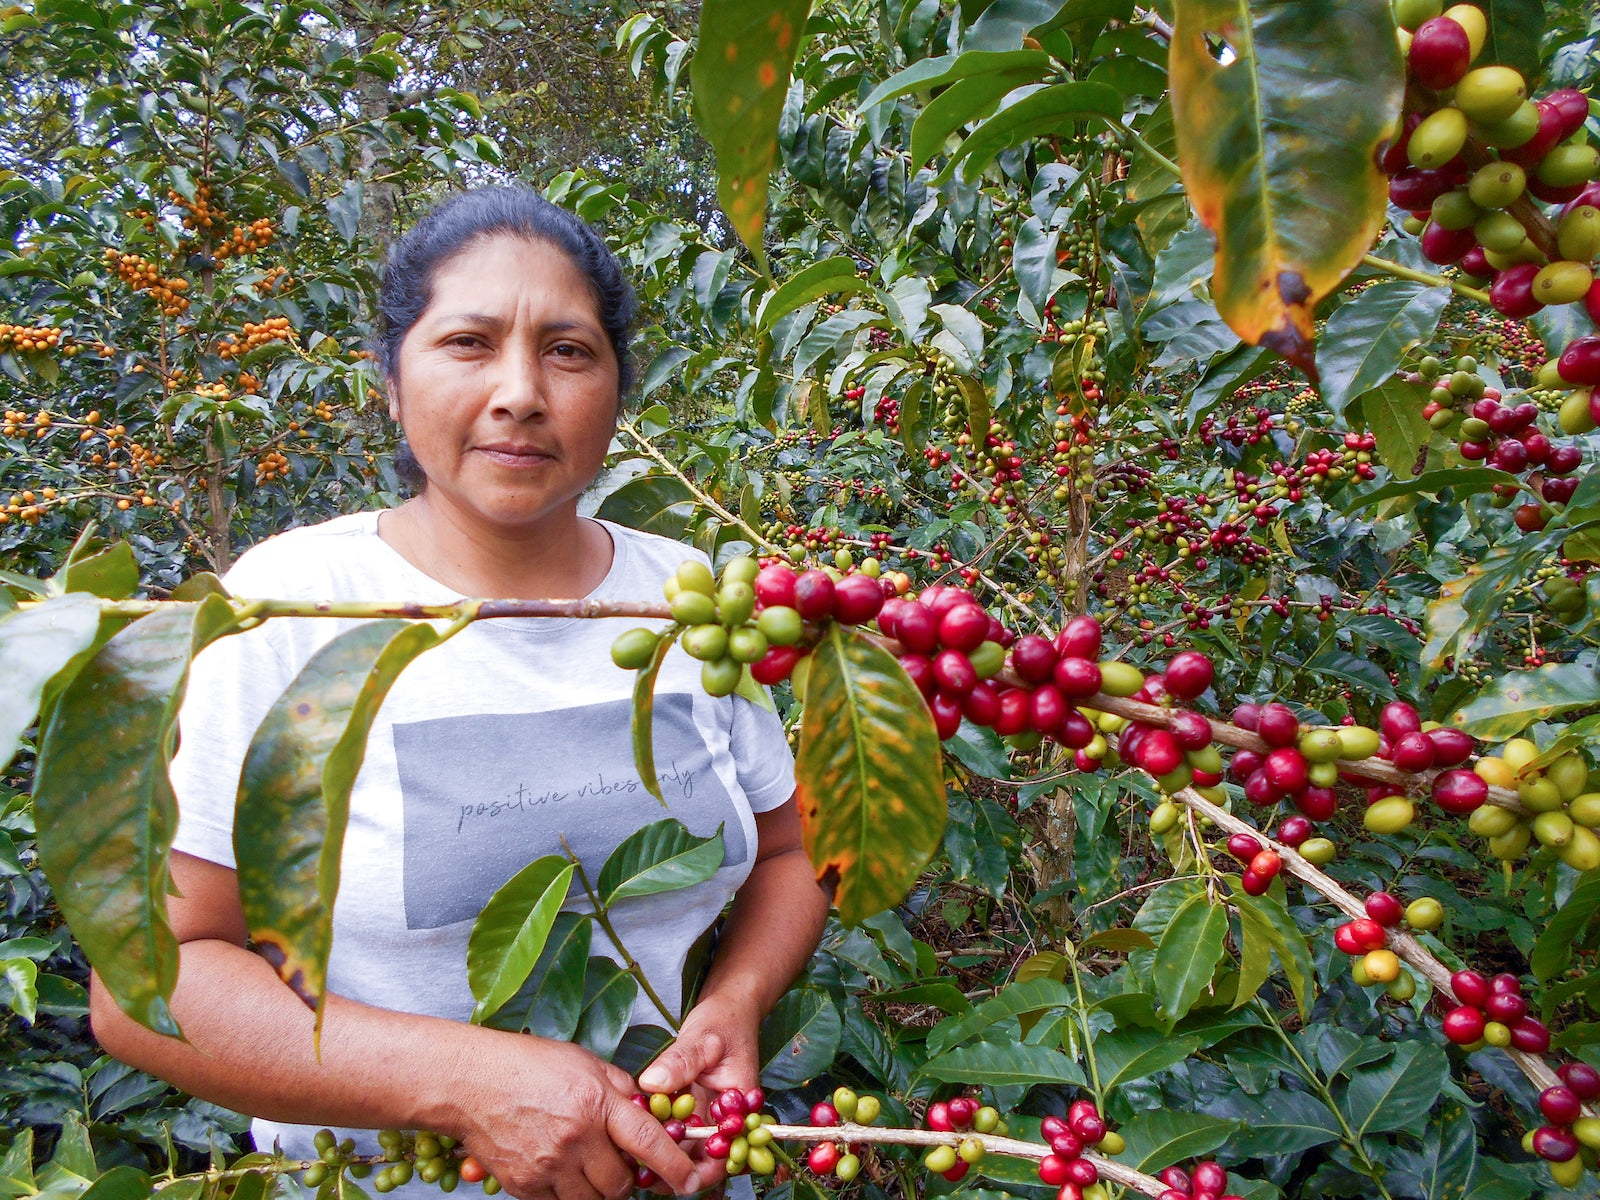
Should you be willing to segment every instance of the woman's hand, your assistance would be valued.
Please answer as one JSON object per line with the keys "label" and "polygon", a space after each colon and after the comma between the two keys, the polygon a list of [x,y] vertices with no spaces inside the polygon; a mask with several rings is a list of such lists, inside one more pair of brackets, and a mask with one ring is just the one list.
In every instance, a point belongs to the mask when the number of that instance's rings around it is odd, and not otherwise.
{"label": "woman's hand", "polygon": [[674,1193],[685,1194],[702,1190],[721,1177],[720,1167],[697,1166],[666,1135],[660,1123],[631,1101],[632,1081],[625,1072],[572,1045],[526,1036],[477,1029],[471,1056],[461,1064],[460,1078],[481,1081],[466,1090],[461,1099],[462,1141],[473,1156],[518,1200],[617,1200],[635,1187],[634,1171],[624,1155],[653,1170]]}
{"label": "woman's hand", "polygon": [[711,995],[700,1002],[687,1015],[674,1042],[639,1076],[639,1086],[643,1091],[675,1094],[695,1085],[712,1095],[730,1086],[745,1091],[758,1085],[759,1067],[757,1041],[760,1014],[750,1005]]}

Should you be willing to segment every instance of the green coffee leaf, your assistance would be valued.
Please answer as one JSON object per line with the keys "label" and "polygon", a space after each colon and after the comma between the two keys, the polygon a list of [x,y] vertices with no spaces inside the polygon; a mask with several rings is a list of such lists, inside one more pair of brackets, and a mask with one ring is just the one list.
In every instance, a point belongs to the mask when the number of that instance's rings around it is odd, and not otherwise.
{"label": "green coffee leaf", "polygon": [[499,1010],[481,1021],[485,1026],[515,1032],[524,1032],[558,1041],[570,1041],[576,1031],[583,1007],[584,985],[592,940],[593,920],[588,914],[559,912],[555,918],[537,961],[517,992]]}
{"label": "green coffee leaf", "polygon": [[1208,896],[1201,894],[1190,898],[1177,910],[1158,943],[1151,972],[1156,994],[1169,1025],[1182,1018],[1210,984],[1222,957],[1224,940],[1227,930],[1227,909],[1223,906],[1213,904]]}
{"label": "green coffee leaf", "polygon": [[703,838],[692,835],[683,823],[673,818],[667,818],[640,829],[623,841],[606,860],[597,878],[597,891],[602,907],[609,909],[620,901],[689,887],[712,878],[723,863],[725,855],[721,825],[715,833]]}
{"label": "green coffee leaf", "polygon": [[576,863],[558,854],[536,859],[495,892],[476,919],[469,940],[467,955],[468,982],[476,1001],[471,1023],[482,1024],[521,988],[541,956],[559,908],[565,902]]}
{"label": "green coffee leaf", "polygon": [[1034,1085],[1085,1085],[1087,1081],[1079,1065],[1060,1049],[1038,1045],[980,1042],[948,1051],[929,1060],[922,1068],[922,1075],[948,1082],[982,1084],[989,1086]]}
{"label": "green coffee leaf", "polygon": [[639,990],[638,982],[628,971],[607,957],[593,956],[589,960],[585,981],[583,1009],[572,1041],[602,1059],[609,1061],[620,1045],[629,1025],[629,1021]]}
{"label": "green coffee leaf", "polygon": [[796,1087],[808,1081],[829,1066],[837,1053],[843,1029],[839,1013],[828,993],[817,987],[802,986],[790,990],[778,1002],[763,1021],[759,1035],[759,1054],[762,1086],[770,1088]]}

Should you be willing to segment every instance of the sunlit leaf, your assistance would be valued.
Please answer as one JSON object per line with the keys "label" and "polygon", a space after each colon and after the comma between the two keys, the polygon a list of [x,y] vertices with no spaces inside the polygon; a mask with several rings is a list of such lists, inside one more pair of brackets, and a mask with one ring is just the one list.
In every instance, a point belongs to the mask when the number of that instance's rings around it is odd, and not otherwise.
{"label": "sunlit leaf", "polygon": [[[1386,280],[1369,287],[1340,307],[1329,317],[1315,354],[1322,381],[1320,390],[1324,403],[1337,415],[1354,398],[1392,378],[1407,349],[1431,337],[1452,294],[1448,288],[1401,280]],[[1394,459],[1385,455],[1384,462],[1392,465]]]}
{"label": "sunlit leaf", "polygon": [[593,933],[593,919],[587,914],[564,912],[557,914],[538,960],[517,992],[495,1013],[483,1021],[486,1026],[516,1032],[525,1032],[559,1041],[569,1041],[575,1033],[582,1010],[584,986]]}
{"label": "sunlit leaf", "polygon": [[1186,1159],[1204,1156],[1221,1146],[1240,1126],[1238,1122],[1189,1112],[1157,1109],[1141,1113],[1118,1127],[1128,1147],[1117,1157],[1117,1161],[1147,1173],[1155,1172]]}
{"label": "sunlit leaf", "polygon": [[477,1002],[472,1015],[473,1024],[482,1024],[522,987],[542,954],[559,909],[565,901],[576,864],[559,854],[541,857],[518,872],[494,893],[474,922],[467,949],[467,970],[469,986]]}
{"label": "sunlit leaf", "polygon": [[1391,377],[1361,395],[1350,408],[1351,419],[1370,430],[1374,436],[1379,457],[1397,479],[1408,479],[1414,476],[1419,453],[1431,435],[1431,429],[1422,411],[1426,403],[1426,389],[1420,385]]}
{"label": "sunlit leaf", "polygon": [[1371,245],[1387,213],[1386,181],[1377,159],[1398,121],[1405,79],[1387,0],[1176,0],[1169,69],[1180,165],[1191,204],[1218,241],[1212,295],[1219,311],[1245,343],[1268,346],[1314,378],[1314,313],[1317,302],[1335,288]]}
{"label": "sunlit leaf", "polygon": [[822,886],[831,892],[841,919],[851,926],[898,903],[940,845],[946,816],[941,754],[931,712],[894,656],[854,629],[831,623],[812,654],[796,769],[804,845]]}
{"label": "sunlit leaf", "polygon": [[982,1084],[988,1086],[1026,1085],[1083,1085],[1087,1081],[1078,1063],[1058,1048],[1038,1045],[1029,1045],[1012,1042],[982,1042],[950,1050],[928,1061],[921,1070],[926,1076],[948,1082]]}
{"label": "sunlit leaf", "polygon": [[7,701],[0,709],[0,767],[9,763],[29,725],[35,720],[46,683],[94,640],[100,622],[100,604],[91,596],[69,594],[32,608],[18,609],[0,616],[0,678],[6,679]]}
{"label": "sunlit leaf", "polygon": [[1493,680],[1467,704],[1452,715],[1451,723],[1478,738],[1498,742],[1516,735],[1533,722],[1571,711],[1592,707],[1600,696],[1600,674],[1596,658],[1590,654],[1568,663],[1551,663],[1526,671],[1510,672]]}
{"label": "sunlit leaf", "polygon": [[177,977],[178,946],[166,916],[167,865],[178,813],[167,773],[178,710],[192,656],[232,624],[233,611],[225,601],[213,597],[198,605],[168,607],[141,619],[112,638],[78,673],[57,704],[43,738],[34,796],[39,858],[62,911],[85,954],[119,1007],[139,1024],[166,1036],[180,1036],[167,1004]]}

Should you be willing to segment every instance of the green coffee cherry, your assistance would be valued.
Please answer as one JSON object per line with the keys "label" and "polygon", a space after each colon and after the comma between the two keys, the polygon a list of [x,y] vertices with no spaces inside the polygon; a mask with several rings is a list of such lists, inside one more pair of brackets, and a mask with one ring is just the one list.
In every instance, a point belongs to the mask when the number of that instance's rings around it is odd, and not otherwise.
{"label": "green coffee cherry", "polygon": [[1457,84],[1453,104],[1476,123],[1492,125],[1510,118],[1526,100],[1526,84],[1521,74],[1514,69],[1502,66],[1487,66],[1470,71]]}
{"label": "green coffee cherry", "polygon": [[1367,807],[1363,815],[1363,824],[1369,831],[1384,835],[1396,834],[1410,825],[1415,818],[1415,808],[1411,800],[1402,796],[1391,796],[1380,800]]}
{"label": "green coffee cherry", "polygon": [[953,1169],[959,1159],[956,1148],[949,1145],[939,1145],[930,1150],[924,1158],[923,1165],[930,1173],[942,1173]]}
{"label": "green coffee cherry", "polygon": [[799,642],[803,634],[803,622],[797,610],[784,606],[773,606],[762,610],[756,621],[757,628],[773,646],[790,646]]}
{"label": "green coffee cherry", "polygon": [[306,1169],[302,1177],[303,1185],[309,1188],[319,1187],[329,1176],[329,1168],[325,1163],[317,1162]]}
{"label": "green coffee cherry", "polygon": [[853,564],[853,555],[849,549],[841,547],[834,553],[834,565],[840,572],[848,572]]}
{"label": "green coffee cherry", "polygon": [[641,628],[627,631],[614,642],[611,651],[612,660],[617,667],[626,670],[638,670],[647,666],[652,659],[659,644],[659,635],[650,630]]}
{"label": "green coffee cherry", "polygon": [[1537,105],[1525,99],[1512,114],[1502,121],[1494,123],[1475,123],[1474,130],[1481,141],[1498,149],[1511,149],[1523,145],[1534,137],[1538,132],[1540,117]]}
{"label": "green coffee cherry", "polygon": [[1516,217],[1504,212],[1490,212],[1473,224],[1474,235],[1486,252],[1511,253],[1528,241],[1526,231]]}
{"label": "green coffee cherry", "polygon": [[1566,215],[1561,221],[1557,231],[1558,247],[1562,258],[1576,263],[1588,263],[1600,255],[1600,209],[1583,204]]}
{"label": "green coffee cherry", "polygon": [[715,622],[717,616],[715,603],[709,595],[688,589],[683,589],[670,601],[670,609],[674,620],[683,625],[694,626],[706,625]]}
{"label": "green coffee cherry", "polygon": [[1589,181],[1600,167],[1600,151],[1590,144],[1576,145],[1568,143],[1554,146],[1540,163],[1536,171],[1537,177],[1544,183],[1553,187],[1575,186]]}
{"label": "green coffee cherry", "polygon": [[753,584],[760,570],[760,564],[755,558],[745,555],[731,560],[724,566],[721,577],[721,582],[724,587],[733,583]]}
{"label": "green coffee cherry", "polygon": [[695,626],[683,635],[682,642],[684,649],[691,657],[704,662],[720,659],[727,655],[729,646],[729,638],[728,631],[720,625],[707,623]]}
{"label": "green coffee cherry", "polygon": [[1144,676],[1136,667],[1120,661],[1106,660],[1099,664],[1101,672],[1101,691],[1108,696],[1119,697],[1131,696],[1144,685]]}
{"label": "green coffee cherry", "polygon": [[855,1120],[858,1124],[870,1125],[876,1122],[881,1113],[881,1102],[878,1097],[870,1095],[858,1096]]}
{"label": "green coffee cherry", "polygon": [[989,678],[998,673],[1004,667],[1006,650],[1000,643],[986,640],[968,655],[970,663],[980,679]]}
{"label": "green coffee cherry", "polygon": [[745,623],[753,615],[755,604],[755,596],[752,586],[746,583],[734,583],[725,585],[717,595],[716,602],[718,618],[723,625],[731,628]]}
{"label": "green coffee cherry", "polygon": [[721,658],[703,663],[701,677],[703,689],[710,695],[719,698],[732,694],[737,687],[745,669],[744,665],[731,658]]}
{"label": "green coffee cherry", "polygon": [[[1441,227],[1452,231],[1468,228],[1483,215],[1481,209],[1474,203],[1466,192],[1457,190],[1446,193],[1435,200],[1431,210],[1432,220]],[[1425,380],[1437,378],[1437,360],[1433,359],[1436,365],[1434,374],[1419,370]]]}
{"label": "green coffee cherry", "polygon": [[1149,821],[1150,832],[1156,836],[1164,835],[1176,826],[1182,814],[1182,808],[1170,801],[1164,800],[1152,811]]}
{"label": "green coffee cherry", "polygon": [[729,635],[728,646],[728,653],[736,662],[747,664],[759,661],[768,652],[768,639],[756,628],[740,627],[732,630]]}
{"label": "green coffee cherry", "polygon": [[848,1153],[841,1156],[837,1161],[834,1168],[834,1175],[843,1182],[849,1182],[856,1178],[861,1168],[861,1160],[854,1154]]}
{"label": "green coffee cherry", "polygon": [[411,1163],[403,1161],[386,1169],[390,1175],[393,1185],[398,1187],[410,1182],[414,1174],[414,1169]]}
{"label": "green coffee cherry", "polygon": [[1468,124],[1465,114],[1455,108],[1447,107],[1434,111],[1416,127],[1407,143],[1407,153],[1413,165],[1425,169],[1435,169],[1454,159],[1462,150],[1468,135]]}
{"label": "green coffee cherry", "polygon": [[[1339,757],[1347,760],[1358,761],[1370,757],[1378,751],[1380,744],[1380,737],[1377,731],[1365,726],[1354,725],[1341,727],[1335,731],[1341,748]],[[1465,434],[1465,423],[1463,423],[1463,434]],[[1483,423],[1487,434],[1487,424]]]}
{"label": "green coffee cherry", "polygon": [[313,1141],[315,1149],[321,1154],[333,1149],[337,1146],[337,1138],[330,1129],[321,1129],[316,1132]]}
{"label": "green coffee cherry", "polygon": [[776,1159],[771,1146],[750,1147],[748,1154],[747,1163],[749,1169],[753,1174],[762,1175],[772,1175],[776,1169]]}
{"label": "green coffee cherry", "polygon": [[690,560],[681,564],[676,573],[676,578],[681,589],[701,594],[709,598],[715,593],[715,581],[710,569],[705,563],[697,560]]}
{"label": "green coffee cherry", "polygon": [[1317,866],[1325,865],[1333,860],[1337,854],[1337,848],[1334,842],[1327,838],[1317,837],[1309,839],[1298,848],[1301,855],[1309,862]]}

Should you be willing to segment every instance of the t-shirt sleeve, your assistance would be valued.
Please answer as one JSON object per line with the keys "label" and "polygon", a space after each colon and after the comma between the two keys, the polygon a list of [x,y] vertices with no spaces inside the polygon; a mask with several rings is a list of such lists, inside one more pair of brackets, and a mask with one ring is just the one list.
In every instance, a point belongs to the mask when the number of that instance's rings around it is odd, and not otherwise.
{"label": "t-shirt sleeve", "polygon": [[738,781],[755,813],[766,812],[781,806],[795,791],[794,763],[782,722],[777,714],[738,695],[733,697],[733,714],[731,746],[736,765]]}
{"label": "t-shirt sleeve", "polygon": [[235,867],[232,839],[233,819],[241,770],[253,733],[293,676],[272,641],[268,624],[253,630],[228,636],[206,648],[194,660],[179,715],[179,746],[168,771],[180,811],[174,849],[229,868]]}

